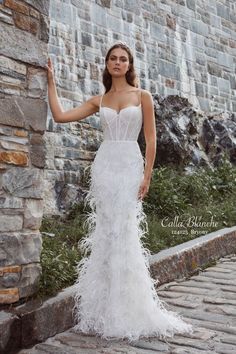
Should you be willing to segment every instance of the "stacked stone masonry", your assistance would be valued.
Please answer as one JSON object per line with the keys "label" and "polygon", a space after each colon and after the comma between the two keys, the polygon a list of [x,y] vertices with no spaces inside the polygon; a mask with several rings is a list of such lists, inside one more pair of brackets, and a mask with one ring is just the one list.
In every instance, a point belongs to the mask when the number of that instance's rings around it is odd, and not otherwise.
{"label": "stacked stone masonry", "polygon": [[[103,93],[102,74],[104,66],[104,57],[108,48],[115,40],[125,40],[131,47],[135,56],[135,64],[142,88],[150,90],[154,94],[166,96],[174,94],[185,97],[198,109],[208,112],[236,112],[236,80],[235,76],[236,60],[236,4],[234,0],[160,0],[89,0],[50,0],[50,29],[49,52],[54,64],[58,91],[63,107],[67,109],[77,106],[92,96]],[[46,184],[44,214],[57,214],[67,209],[71,202],[80,200],[81,195],[80,185],[84,170],[91,162],[102,139],[101,128],[98,114],[74,123],[60,124],[54,122],[49,112],[45,141],[47,147],[45,173]]]}
{"label": "stacked stone masonry", "polygon": [[45,145],[43,137],[46,126],[47,111],[46,96],[46,73],[45,66],[47,58],[47,45],[49,37],[49,23],[48,19],[49,1],[34,1],[30,0],[24,1],[6,0],[0,2],[0,304],[17,302],[20,298],[32,295],[36,290],[41,270],[40,264],[41,238],[39,230],[43,213],[43,169],[45,165]]}

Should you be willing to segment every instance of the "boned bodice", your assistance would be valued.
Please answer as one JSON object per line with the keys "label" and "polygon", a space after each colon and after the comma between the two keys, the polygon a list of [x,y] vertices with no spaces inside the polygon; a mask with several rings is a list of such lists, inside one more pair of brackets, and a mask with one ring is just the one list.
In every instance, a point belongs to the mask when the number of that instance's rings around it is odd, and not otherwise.
{"label": "boned bodice", "polygon": [[104,140],[133,140],[137,141],[142,125],[142,109],[141,104],[137,106],[134,105],[125,107],[118,112],[114,109],[109,107],[103,106],[100,107],[100,115],[102,130],[103,130]]}

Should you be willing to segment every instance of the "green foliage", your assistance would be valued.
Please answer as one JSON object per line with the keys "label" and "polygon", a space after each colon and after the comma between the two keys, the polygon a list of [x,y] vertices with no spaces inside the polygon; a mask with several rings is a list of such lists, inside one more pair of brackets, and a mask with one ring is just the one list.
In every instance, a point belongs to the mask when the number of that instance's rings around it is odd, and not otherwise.
{"label": "green foliage", "polygon": [[[78,247],[78,242],[86,231],[84,224],[85,216],[83,208],[83,204],[78,204],[71,207],[65,220],[60,217],[43,218],[40,231],[43,232],[43,245],[41,256],[42,273],[39,286],[38,296],[52,295],[57,293],[57,291],[73,284],[76,278],[76,264],[81,258],[81,257]],[[48,233],[50,235],[44,234],[44,233]],[[55,236],[50,236],[51,234]]]}
{"label": "green foliage", "polygon": [[218,168],[210,169],[199,168],[197,171],[190,175],[180,171],[175,170],[169,167],[161,167],[155,170],[154,171],[148,195],[144,203],[144,207],[147,214],[152,213],[159,217],[178,215],[180,215],[192,208],[200,208],[205,205],[209,205],[221,202],[225,203],[226,200],[236,196],[236,168],[230,164],[227,160],[223,160],[222,164]]}
{"label": "green foliage", "polygon": [[[168,248],[221,228],[228,227],[236,225],[236,208],[235,204],[236,196],[236,167],[232,166],[225,158],[219,167],[214,169],[207,169],[201,168],[191,175],[186,174],[169,167],[161,167],[155,170],[153,176],[148,195],[144,204],[144,210],[148,217],[149,232],[144,243],[154,253],[158,253],[161,249]],[[172,225],[176,219],[181,222],[184,226]],[[165,222],[163,227],[163,219]]]}
{"label": "green foliage", "polygon": [[67,241],[63,242],[60,240],[54,240],[49,237],[44,236],[43,241],[43,250],[41,255],[42,273],[39,285],[39,291],[38,295],[52,295],[57,293],[61,289],[66,287],[70,285],[74,282],[76,277],[75,268],[76,262],[79,258],[78,252],[74,244],[71,248]]}
{"label": "green foliage", "polygon": [[183,212],[186,207],[187,203],[186,196],[181,191],[182,186],[181,183],[181,177],[173,169],[166,167],[161,167],[158,169],[154,170],[152,180],[149,191],[144,203],[144,207],[147,214],[152,213],[160,217],[168,215],[172,215],[174,213],[179,213]]}

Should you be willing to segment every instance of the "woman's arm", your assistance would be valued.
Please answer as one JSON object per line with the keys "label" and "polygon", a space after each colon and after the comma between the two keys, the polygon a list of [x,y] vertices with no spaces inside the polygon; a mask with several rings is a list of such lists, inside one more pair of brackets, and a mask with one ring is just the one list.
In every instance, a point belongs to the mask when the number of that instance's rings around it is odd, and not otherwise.
{"label": "woman's arm", "polygon": [[144,132],[146,145],[145,162],[145,166],[144,177],[147,179],[151,179],[152,172],[156,154],[156,130],[155,119],[154,106],[152,97],[151,93],[145,90],[143,90],[142,97],[143,97],[142,102],[144,122]]}
{"label": "woman's arm", "polygon": [[52,63],[50,59],[48,59],[47,71],[48,87],[48,96],[49,104],[52,114],[54,121],[60,123],[66,123],[83,119],[97,112],[99,108],[99,96],[95,96],[91,98],[78,107],[72,109],[65,112],[64,111],[60,103],[57,93],[56,86],[54,78],[53,68]]}
{"label": "woman's arm", "polygon": [[142,105],[144,121],[144,133],[146,145],[145,158],[144,178],[140,187],[139,193],[139,197],[144,198],[148,191],[151,179],[153,167],[154,165],[156,153],[156,130],[155,119],[154,106],[152,96],[150,92],[146,90],[142,90]]}

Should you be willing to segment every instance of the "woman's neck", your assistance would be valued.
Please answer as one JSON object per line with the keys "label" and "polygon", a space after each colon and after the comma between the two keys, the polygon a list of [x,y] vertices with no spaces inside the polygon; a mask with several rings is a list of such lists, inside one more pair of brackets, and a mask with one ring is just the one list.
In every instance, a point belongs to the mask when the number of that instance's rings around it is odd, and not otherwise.
{"label": "woman's neck", "polygon": [[130,86],[127,82],[125,78],[113,78],[112,80],[112,84],[110,90],[108,91],[113,92],[120,92],[125,90],[126,89],[130,88]]}

